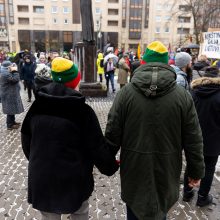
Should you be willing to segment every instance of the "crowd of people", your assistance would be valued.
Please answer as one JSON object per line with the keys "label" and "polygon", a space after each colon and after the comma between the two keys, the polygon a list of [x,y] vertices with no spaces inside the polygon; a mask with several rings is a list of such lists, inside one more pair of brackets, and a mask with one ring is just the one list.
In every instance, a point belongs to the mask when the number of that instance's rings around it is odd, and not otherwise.
{"label": "crowd of people", "polygon": [[[210,192],[216,165],[220,151],[219,139],[220,127],[220,85],[219,70],[217,65],[212,65],[203,54],[192,67],[192,58],[188,52],[177,52],[174,61],[170,63],[168,50],[160,41],[154,41],[148,45],[141,60],[131,60],[129,53],[122,53],[118,59],[111,51],[104,55],[100,51],[97,55],[97,71],[101,84],[105,76],[107,91],[110,83],[113,94],[115,92],[114,77],[116,68],[118,68],[118,81],[120,88],[116,95],[108,116],[105,132],[103,134],[94,110],[85,102],[85,98],[79,91],[81,75],[76,65],[68,57],[62,58],[55,53],[50,62],[46,63],[44,54],[39,54],[39,60],[32,59],[31,54],[24,55],[18,65],[19,69],[9,61],[2,62],[0,80],[0,93],[3,113],[7,115],[6,125],[9,130],[19,128],[19,123],[15,121],[15,114],[19,114],[24,111],[19,91],[20,87],[19,80],[23,80],[25,88],[28,92],[28,101],[32,101],[32,89],[36,98],[27,113],[21,127],[21,139],[23,152],[29,162],[28,169],[28,201],[33,207],[41,212],[43,220],[60,219],[62,214],[71,214],[70,219],[88,220],[89,205],[88,200],[94,188],[93,171],[94,164],[104,175],[112,176],[120,167],[121,187],[121,199],[126,203],[128,220],[162,220],[167,218],[167,213],[178,199],[182,166],[183,152],[186,159],[186,166],[184,178],[183,201],[188,202],[195,196],[195,187],[199,187],[196,205],[202,207],[212,204],[213,198]],[[115,159],[120,150],[120,160]],[[193,69],[198,73],[196,78],[193,73]],[[130,82],[128,82],[128,75],[130,71]]]}

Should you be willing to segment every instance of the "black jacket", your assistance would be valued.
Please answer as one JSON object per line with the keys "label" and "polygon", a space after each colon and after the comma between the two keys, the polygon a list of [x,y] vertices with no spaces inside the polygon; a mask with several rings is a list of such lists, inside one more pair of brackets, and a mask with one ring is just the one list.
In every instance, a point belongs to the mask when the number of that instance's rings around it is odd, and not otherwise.
{"label": "black jacket", "polygon": [[43,211],[55,213],[74,213],[81,205],[83,201],[87,200],[93,191],[94,183],[92,174],[94,164],[103,174],[112,175],[119,168],[113,155],[108,149],[97,118],[93,110],[85,102],[85,98],[78,92],[58,83],[53,82],[41,88],[37,94],[36,99],[27,114],[23,123],[21,131],[22,135],[22,145],[24,153],[29,161],[28,174],[28,202],[33,204],[33,208]]}
{"label": "black jacket", "polygon": [[204,144],[204,155],[209,156],[215,156],[220,155],[220,78],[201,77],[197,79],[192,82],[192,94],[195,104],[199,119],[202,131]]}
{"label": "black jacket", "polygon": [[208,66],[210,65],[206,62],[204,61],[198,61],[198,62],[194,64],[193,69],[199,71]]}

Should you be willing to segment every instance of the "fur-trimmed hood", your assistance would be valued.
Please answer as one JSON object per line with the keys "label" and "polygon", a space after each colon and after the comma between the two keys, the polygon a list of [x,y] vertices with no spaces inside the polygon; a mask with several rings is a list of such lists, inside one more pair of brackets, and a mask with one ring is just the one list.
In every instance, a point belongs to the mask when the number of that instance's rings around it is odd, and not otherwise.
{"label": "fur-trimmed hood", "polygon": [[197,96],[202,97],[207,97],[217,92],[220,92],[220,77],[213,78],[211,77],[203,77],[193,80],[191,84],[192,92],[194,92]]}
{"label": "fur-trimmed hood", "polygon": [[194,88],[205,85],[219,85],[220,88],[220,77],[212,78],[214,77],[200,77],[202,78],[198,78],[192,81],[191,86],[192,89],[196,89]]}

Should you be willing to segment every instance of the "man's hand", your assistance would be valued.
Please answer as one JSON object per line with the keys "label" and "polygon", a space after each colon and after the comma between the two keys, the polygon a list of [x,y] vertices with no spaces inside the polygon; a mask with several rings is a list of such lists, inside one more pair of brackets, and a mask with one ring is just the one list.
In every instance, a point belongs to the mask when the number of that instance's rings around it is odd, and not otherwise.
{"label": "man's hand", "polygon": [[189,177],[188,180],[189,180],[189,184],[187,184],[191,187],[196,187],[200,186],[201,179],[196,179],[198,180],[194,179],[193,179]]}

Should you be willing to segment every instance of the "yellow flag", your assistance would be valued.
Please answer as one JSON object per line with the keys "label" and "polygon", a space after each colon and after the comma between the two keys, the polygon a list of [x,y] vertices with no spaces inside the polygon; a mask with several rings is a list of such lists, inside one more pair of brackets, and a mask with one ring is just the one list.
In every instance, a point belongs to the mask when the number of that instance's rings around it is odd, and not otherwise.
{"label": "yellow flag", "polygon": [[137,53],[137,58],[140,59],[141,52],[140,43],[138,44]]}

